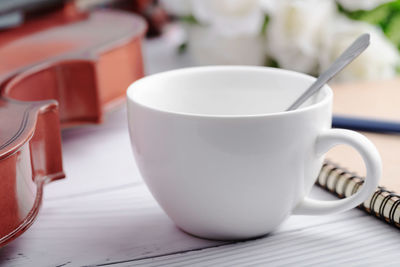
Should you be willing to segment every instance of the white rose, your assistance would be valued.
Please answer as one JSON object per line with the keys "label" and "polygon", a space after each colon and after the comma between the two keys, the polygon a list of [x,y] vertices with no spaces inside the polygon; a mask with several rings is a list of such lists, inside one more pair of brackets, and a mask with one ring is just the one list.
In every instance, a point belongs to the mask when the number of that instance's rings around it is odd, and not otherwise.
{"label": "white rose", "polygon": [[264,65],[265,55],[263,40],[260,35],[248,34],[225,35],[213,28],[198,26],[191,26],[188,32],[188,51],[195,62],[200,65]]}
{"label": "white rose", "polygon": [[337,2],[347,10],[353,11],[358,10],[370,10],[380,5],[394,0],[336,0]]}
{"label": "white rose", "polygon": [[321,71],[325,70],[357,37],[364,33],[369,33],[371,38],[369,47],[353,62],[343,70],[334,80],[338,81],[367,80],[373,80],[391,78],[396,75],[396,66],[398,65],[400,58],[398,50],[395,47],[384,35],[380,29],[364,22],[352,21],[346,18],[340,18],[331,25],[331,30],[327,32],[324,47],[321,51],[320,58],[320,63]]}
{"label": "white rose", "polygon": [[192,14],[192,8],[191,1],[189,0],[161,0],[161,3],[167,12],[169,14],[177,16],[188,16]]}
{"label": "white rose", "polygon": [[188,33],[188,50],[195,62],[200,65],[229,64],[258,65],[263,65],[265,58],[265,50],[261,36],[261,32],[264,15],[258,0],[192,0],[193,16],[199,21],[200,25],[191,25],[187,27]]}
{"label": "white rose", "polygon": [[265,12],[269,14],[276,12],[276,9],[279,4],[279,1],[273,0],[260,0],[260,5]]}
{"label": "white rose", "polygon": [[267,41],[269,54],[278,62],[281,68],[289,69],[309,73],[313,73],[317,71],[318,57],[318,53],[321,43],[321,36],[324,29],[324,25],[331,19],[335,11],[335,7],[332,1],[310,0],[281,0],[273,8],[274,12],[270,14],[270,20],[267,30]]}
{"label": "white rose", "polygon": [[225,35],[259,34],[261,30],[263,21],[263,14],[259,0],[192,0],[193,14],[196,19],[202,24],[212,28],[213,30]]}

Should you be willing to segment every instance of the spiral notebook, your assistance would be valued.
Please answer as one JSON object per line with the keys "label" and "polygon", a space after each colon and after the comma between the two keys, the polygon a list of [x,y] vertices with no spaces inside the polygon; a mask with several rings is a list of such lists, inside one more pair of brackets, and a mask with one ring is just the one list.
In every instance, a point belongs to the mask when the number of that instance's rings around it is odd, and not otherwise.
{"label": "spiral notebook", "polygon": [[[377,119],[392,120],[400,122],[400,79],[393,80],[340,85],[332,86],[334,91],[334,114],[349,116],[353,116]],[[359,207],[374,216],[400,228],[400,159],[398,155],[400,151],[400,134],[382,134],[361,132],[375,144],[381,154],[383,165],[383,171],[380,184],[375,193]],[[339,146],[328,153],[327,157],[329,160],[325,162],[317,181],[317,184],[342,198],[347,197],[355,193],[363,183],[365,175],[365,170],[361,157],[351,148],[344,146]]]}
{"label": "spiral notebook", "polygon": [[[343,168],[327,160],[323,166],[317,181],[317,184],[335,194],[341,198],[347,197],[357,192],[360,187],[364,182],[364,178]],[[400,229],[400,194],[390,190],[382,186],[379,186],[375,193],[369,197],[366,201],[362,203],[359,207],[372,215]]]}

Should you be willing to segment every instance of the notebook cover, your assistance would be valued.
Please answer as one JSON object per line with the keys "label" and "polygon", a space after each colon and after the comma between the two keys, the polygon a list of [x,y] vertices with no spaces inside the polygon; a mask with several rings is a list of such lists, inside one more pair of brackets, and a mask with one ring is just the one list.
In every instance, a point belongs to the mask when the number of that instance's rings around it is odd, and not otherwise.
{"label": "notebook cover", "polygon": [[[378,119],[394,120],[400,122],[400,77],[392,80],[342,84],[336,84],[331,86],[334,91],[334,95],[333,114],[346,115]],[[374,143],[381,155],[383,164],[383,173],[381,178],[380,185],[385,187],[400,194],[400,159],[398,155],[400,151],[400,135],[392,134],[382,134],[361,132]],[[351,148],[343,145],[332,149],[327,155],[327,159],[351,171],[356,173],[361,176],[365,177],[365,170],[361,156]]]}
{"label": "notebook cover", "polygon": [[[395,79],[386,81],[357,83],[338,85],[333,85],[334,95],[333,113],[337,115],[362,117],[367,118],[391,120],[400,122],[400,79]],[[378,149],[381,155],[383,164],[383,171],[379,188],[366,200],[359,207],[374,216],[400,229],[400,160],[398,160],[398,153],[400,150],[400,134],[387,134],[367,133],[363,133],[373,142]],[[357,192],[364,182],[365,170],[361,156],[353,149],[348,146],[341,145],[332,149],[327,155],[327,160],[323,167],[317,180],[316,184],[330,191],[341,198],[347,197]]]}

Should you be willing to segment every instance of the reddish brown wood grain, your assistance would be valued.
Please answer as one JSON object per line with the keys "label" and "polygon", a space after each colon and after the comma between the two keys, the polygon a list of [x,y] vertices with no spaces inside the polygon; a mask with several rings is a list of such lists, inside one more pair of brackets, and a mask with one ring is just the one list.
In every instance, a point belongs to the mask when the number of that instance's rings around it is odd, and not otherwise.
{"label": "reddish brown wood grain", "polygon": [[141,51],[141,40],[146,30],[146,24],[142,19],[134,15],[116,11],[106,10],[89,13],[81,13],[71,4],[67,4],[63,9],[27,22],[18,28],[0,33],[0,121],[0,246],[5,245],[23,232],[33,221],[38,211],[42,197],[42,188],[45,183],[64,177],[62,161],[60,129],[87,123],[100,123],[103,119],[104,113],[122,101],[125,96],[125,90],[130,83],[144,75]]}

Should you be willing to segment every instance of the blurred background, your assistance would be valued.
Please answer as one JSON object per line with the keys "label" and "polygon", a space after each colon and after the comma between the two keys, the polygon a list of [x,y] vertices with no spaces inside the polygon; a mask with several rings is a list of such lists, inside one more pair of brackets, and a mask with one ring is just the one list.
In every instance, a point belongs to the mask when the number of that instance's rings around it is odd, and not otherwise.
{"label": "blurred background", "polygon": [[389,79],[394,77],[399,73],[400,25],[400,0],[283,0],[279,1],[265,0],[146,0],[2,0],[0,4],[0,30],[6,31],[19,26],[31,19],[69,3],[73,4],[85,12],[100,8],[112,8],[139,14],[145,18],[149,26],[147,36],[152,37],[160,35],[166,31],[172,31],[169,36],[173,36],[177,57],[186,53],[191,65],[231,64],[269,66],[294,70],[318,76],[358,35],[367,32],[371,34],[371,45],[364,54],[334,79],[338,82]]}
{"label": "blurred background", "polygon": [[336,78],[335,82],[385,79],[392,78],[399,73],[400,25],[400,1],[376,0],[283,0],[279,1],[267,0],[221,0],[217,1],[207,0],[164,0],[160,2],[169,14],[177,21],[182,28],[182,42],[179,51],[189,53],[195,64],[243,64],[279,67],[316,75],[326,68],[356,37],[367,31],[371,36],[371,46],[352,64],[347,68]]}

